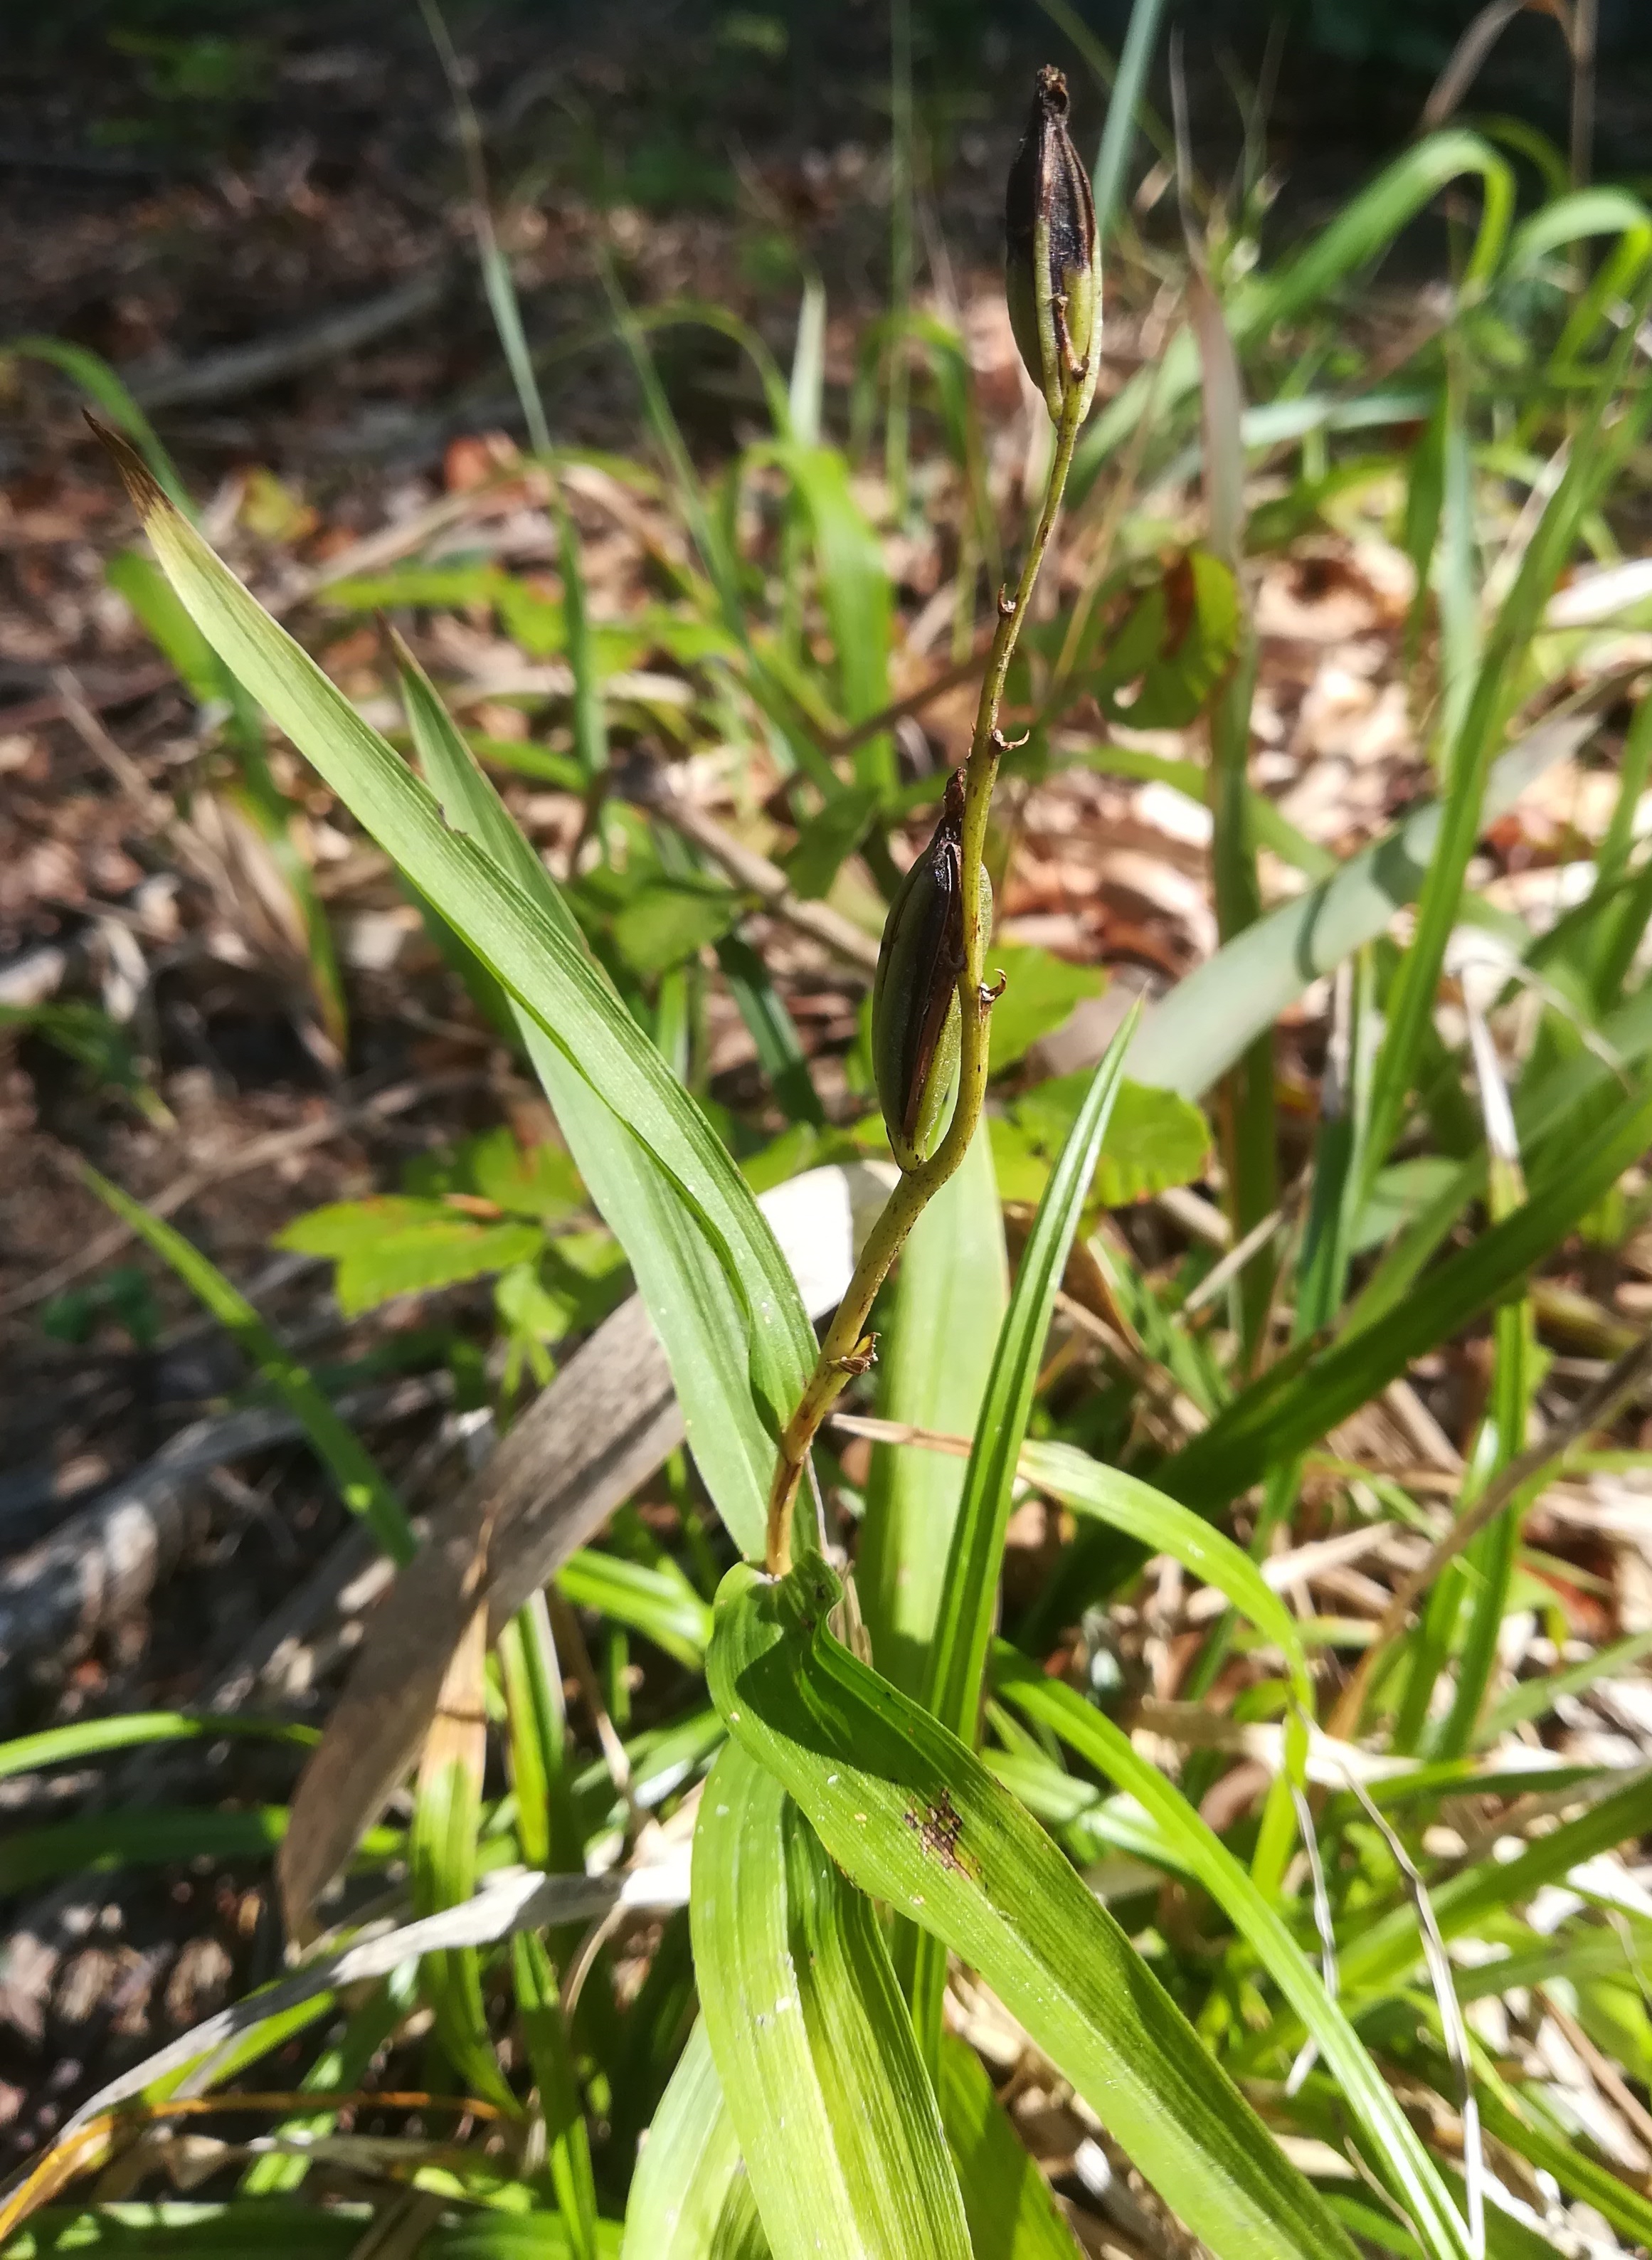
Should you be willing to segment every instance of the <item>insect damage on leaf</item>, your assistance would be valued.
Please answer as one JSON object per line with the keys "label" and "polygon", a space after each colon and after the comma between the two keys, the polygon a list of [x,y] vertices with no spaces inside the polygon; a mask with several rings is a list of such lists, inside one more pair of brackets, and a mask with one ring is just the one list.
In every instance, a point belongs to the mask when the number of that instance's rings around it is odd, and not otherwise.
{"label": "insect damage on leaf", "polygon": [[903,1813],[904,1823],[916,1834],[925,1852],[934,1856],[944,1868],[978,1882],[979,1869],[961,1849],[962,1818],[955,1806],[949,1789],[943,1784],[937,1799],[926,1805],[921,1815],[914,1807]]}

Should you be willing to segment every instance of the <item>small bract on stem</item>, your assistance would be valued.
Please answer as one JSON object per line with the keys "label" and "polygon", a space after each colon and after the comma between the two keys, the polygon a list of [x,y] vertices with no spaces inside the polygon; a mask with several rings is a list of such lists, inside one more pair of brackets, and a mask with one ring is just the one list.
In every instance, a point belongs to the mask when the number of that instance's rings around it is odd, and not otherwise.
{"label": "small bract on stem", "polygon": [[[1060,510],[1078,434],[1094,397],[1101,323],[1099,257],[1089,183],[1066,131],[1067,89],[1060,71],[1041,70],[1026,135],[1010,175],[1006,200],[1006,291],[1019,347],[1055,424],[1055,440],[1040,513],[1013,590],[1001,590],[968,758],[948,785],[940,826],[889,913],[875,999],[873,1041],[881,1100],[901,1175],[866,1242],[803,1395],[780,1440],[769,1502],[765,1566],[776,1577],[790,1569],[792,1526],[801,1477],[814,1438],[834,1399],[872,1355],[865,1327],[876,1293],[923,1208],[961,1164],[981,1119],[988,1074],[990,1012],[998,988],[987,984],[985,958],[993,907],[983,856],[991,799],[1006,742],[998,725],[1007,674]],[[952,1017],[956,1008],[957,1094],[944,1129]]]}

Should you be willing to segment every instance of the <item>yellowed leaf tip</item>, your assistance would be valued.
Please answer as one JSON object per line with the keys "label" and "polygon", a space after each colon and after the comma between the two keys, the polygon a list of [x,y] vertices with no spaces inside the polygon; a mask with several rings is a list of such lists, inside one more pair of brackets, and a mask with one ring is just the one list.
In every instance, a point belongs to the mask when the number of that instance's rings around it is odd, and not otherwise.
{"label": "yellowed leaf tip", "polygon": [[101,422],[89,411],[83,411],[89,426],[111,458],[140,517],[146,520],[168,506],[166,496],[140,454],[126,440]]}

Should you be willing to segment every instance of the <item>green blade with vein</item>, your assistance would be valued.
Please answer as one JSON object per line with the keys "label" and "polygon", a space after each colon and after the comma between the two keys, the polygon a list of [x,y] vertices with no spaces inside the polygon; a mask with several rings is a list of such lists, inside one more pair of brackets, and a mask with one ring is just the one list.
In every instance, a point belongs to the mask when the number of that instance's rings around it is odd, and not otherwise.
{"label": "green blade with vein", "polygon": [[[638,1286],[668,1357],[695,1459],[719,1513],[743,1554],[754,1555],[762,1547],[773,1448],[753,1398],[746,1360],[740,1352],[741,1315],[736,1293],[719,1259],[716,1243],[673,1176],[524,1006],[511,1004],[530,1057],[592,1198],[627,1253]],[[583,940],[561,894],[447,712],[434,687],[398,636],[391,638],[418,758],[450,825],[471,837],[582,952]]]}
{"label": "green blade with vein", "polygon": [[1127,1734],[1071,1688],[1055,1681],[1005,1645],[995,1656],[994,1683],[1028,1718],[1049,1727],[1081,1756],[1135,1799],[1161,1826],[1185,1868],[1219,1904],[1308,2028],[1388,2172],[1393,2194],[1405,2206],[1426,2249],[1436,2260],[1468,2260],[1472,2247],[1431,2159],[1377,2067],[1276,1908],[1175,1785],[1135,1750]]}
{"label": "green blade with vein", "polygon": [[709,1124],[565,929],[498,869],[475,841],[448,828],[434,797],[300,647],[270,618],[162,494],[133,450],[111,433],[104,440],[123,474],[161,565],[207,640],[376,840],[662,1164],[695,1208],[743,1311],[754,1388],[776,1422],[790,1416],[814,1358],[814,1339],[786,1262],[743,1181]]}
{"label": "green blade with vein", "polygon": [[841,1595],[834,1573],[813,1556],[778,1583],[741,1566],[724,1580],[708,1666],[709,1685],[737,1743],[779,1778],[847,1876],[945,1942],[979,1974],[1106,2125],[1177,2215],[1219,2260],[1349,2260],[1354,2249],[1325,2205],[1205,2049],[1168,1995],[1048,1836],[958,1738],[855,1658],[828,1631],[826,1619]]}
{"label": "green blade with vein", "polygon": [[768,2248],[702,2018],[697,2021],[650,2126],[627,2202],[622,2260],[768,2260]]}
{"label": "green blade with vein", "polygon": [[968,2229],[938,2111],[872,1906],[844,1877],[777,1777],[736,1742],[721,1753],[704,1787],[696,1827],[690,1906],[696,1972],[712,2056],[775,2260],[969,2260]]}

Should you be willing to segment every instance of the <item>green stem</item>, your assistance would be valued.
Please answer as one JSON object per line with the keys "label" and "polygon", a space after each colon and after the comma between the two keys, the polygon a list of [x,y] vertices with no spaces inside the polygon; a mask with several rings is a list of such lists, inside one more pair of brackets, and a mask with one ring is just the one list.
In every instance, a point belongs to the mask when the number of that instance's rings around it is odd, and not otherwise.
{"label": "green stem", "polygon": [[876,1293],[923,1208],[962,1162],[982,1115],[988,1076],[990,996],[984,986],[985,923],[982,916],[980,879],[990,802],[1005,745],[998,724],[1007,674],[1060,508],[1083,411],[1083,390],[1075,385],[1059,425],[1042,505],[1013,596],[999,593],[998,625],[988,657],[966,770],[961,854],[964,962],[958,979],[961,1020],[959,1090],[950,1126],[934,1153],[917,1168],[903,1173],[875,1224],[820,1349],[816,1367],[781,1438],[769,1504],[765,1564],[771,1575],[785,1575],[791,1563],[791,1528],[797,1495],[810,1448],[831,1405],[854,1373],[864,1370],[871,1351],[862,1332]]}

